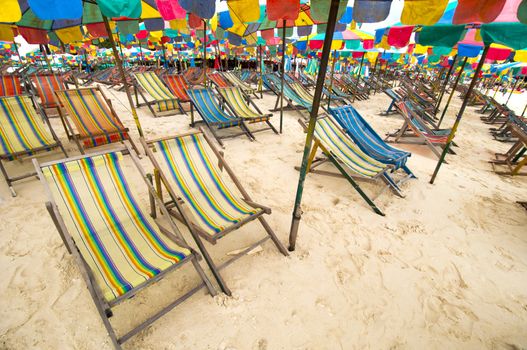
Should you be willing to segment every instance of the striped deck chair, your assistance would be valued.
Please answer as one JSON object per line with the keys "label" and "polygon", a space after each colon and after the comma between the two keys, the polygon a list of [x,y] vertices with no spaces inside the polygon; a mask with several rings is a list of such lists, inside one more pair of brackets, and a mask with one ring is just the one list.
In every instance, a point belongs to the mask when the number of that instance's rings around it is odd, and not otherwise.
{"label": "striped deck chair", "polygon": [[[309,157],[308,168],[310,172],[328,175],[334,175],[336,173],[315,169],[329,160],[339,171],[339,173],[349,181],[352,186],[376,213],[384,216],[384,214],[373,202],[375,197],[372,199],[364,192],[355,180],[371,180],[375,181],[380,180],[384,182],[386,186],[393,190],[396,194],[401,195],[398,186],[388,174],[388,173],[394,166],[377,161],[369,156],[361,150],[338,124],[329,117],[325,116],[318,119],[315,127],[314,138],[314,144]],[[322,151],[326,158],[315,159],[318,149]],[[307,130],[307,126],[302,122],[303,127]]]}
{"label": "striped deck chair", "polygon": [[217,72],[209,74],[207,76],[214,85],[219,88],[232,87],[233,85],[220,74]]}
{"label": "striped deck chair", "polygon": [[22,95],[23,91],[21,84],[20,77],[17,75],[0,75],[0,96],[11,96]]}
{"label": "striped deck chair", "polygon": [[256,94],[256,89],[251,87],[249,84],[240,79],[235,73],[226,71],[228,72],[221,72],[222,76],[226,78],[232,85],[241,88],[243,92],[247,95],[254,95],[257,99],[258,97]]}
{"label": "striped deck chair", "polygon": [[[312,101],[303,99],[292,89],[288,83],[284,79],[284,97],[285,107],[297,111],[304,118],[300,110],[303,109],[310,111],[312,107]],[[281,96],[281,78],[274,74],[263,74],[263,80],[266,86],[267,86],[274,92],[277,97],[274,108],[270,111],[279,111],[280,100]]]}
{"label": "striped deck chair", "polygon": [[[135,81],[135,95],[137,107],[146,105],[154,117],[167,116],[176,114],[175,110],[178,109],[182,114],[184,112],[177,98],[154,72],[145,72],[141,73],[134,73]],[[153,98],[152,102],[148,100],[143,91],[145,91]],[[144,101],[143,103],[139,103],[138,96],[138,92]],[[153,107],[154,104],[156,108]]]}
{"label": "striped deck chair", "polygon": [[406,164],[408,159],[412,153],[397,149],[387,144],[358,112],[352,105],[342,107],[330,109],[330,113],[356,144],[369,156],[385,164],[392,164],[395,170],[401,169],[407,173],[410,178],[416,178]]}
{"label": "striped deck chair", "polygon": [[278,134],[278,132],[271,123],[270,120],[273,114],[264,114],[252,100],[245,95],[239,87],[228,87],[224,88],[218,88],[218,91],[223,100],[229,107],[236,116],[243,119],[250,124],[253,124],[259,122],[265,122],[269,127],[254,131],[250,131],[253,133],[270,129]]}
{"label": "striped deck chair", "polygon": [[189,97],[186,90],[190,87],[189,86],[183,75],[171,74],[166,74],[162,76],[162,77],[165,82],[172,92],[177,98],[181,102],[190,102]]}
{"label": "striped deck chair", "polygon": [[203,85],[207,74],[205,69],[197,67],[195,67],[196,69],[192,72],[194,73],[187,76],[186,77],[186,78],[190,85]]}
{"label": "striped deck chair", "polygon": [[[170,199],[165,205],[170,208],[171,214],[187,226],[224,293],[232,294],[220,274],[220,270],[270,238],[281,253],[287,256],[288,253],[265,220],[263,214],[271,214],[271,209],[256,203],[252,200],[211,140],[201,130],[182,135],[149,141],[141,140],[148,156],[154,165],[157,175],[158,193],[162,192],[161,183],[165,187]],[[266,237],[252,245],[219,266],[213,261],[203,243],[202,239],[212,244],[216,244],[218,240],[255,219],[260,221],[267,233]],[[224,176],[225,172],[229,175]]]}
{"label": "striped deck chair", "polygon": [[442,148],[446,145],[449,134],[447,131],[439,131],[439,134],[427,128],[425,130],[425,124],[416,113],[412,112],[412,104],[408,101],[400,101],[396,103],[397,109],[404,119],[403,126],[397,131],[386,136],[385,141],[398,143],[421,144],[427,145],[438,158],[440,157],[442,152],[439,151],[436,146],[440,146]]}
{"label": "striped deck chair", "polygon": [[58,76],[51,74],[37,74],[31,76],[32,86],[36,91],[41,101],[41,105],[46,113],[46,109],[57,109],[57,112],[60,107],[54,93],[55,90],[65,90],[66,87],[62,79]]}
{"label": "striped deck chair", "polygon": [[67,156],[66,152],[50,125],[48,119],[43,117],[35,110],[30,96],[24,95],[0,97],[0,169],[10,189],[13,196],[17,196],[11,183],[30,177],[35,176],[36,172],[10,177],[1,161],[10,161],[28,156],[32,156],[43,151],[49,151],[56,148],[60,148],[63,153]]}
{"label": "striped deck chair", "polygon": [[[194,126],[196,122],[194,116],[194,108],[196,109],[204,122],[220,145],[223,146],[221,139],[235,137],[241,135],[245,135],[252,141],[254,137],[246,126],[243,119],[235,116],[222,109],[215,97],[211,89],[207,88],[195,88],[187,90],[191,103],[191,126]],[[232,127],[240,127],[241,132],[222,136],[218,135],[216,129],[224,129]]]}
{"label": "striped deck chair", "polygon": [[58,100],[64,107],[64,109],[75,127],[75,131],[63,111],[59,108],[59,113],[64,125],[68,137],[74,139],[80,152],[84,154],[86,149],[116,142],[121,142],[128,139],[136,151],[138,150],[129,135],[129,129],[125,128],[113,109],[110,102],[99,87],[94,88],[85,88],[55,91]]}
{"label": "striped deck chair", "polygon": [[[77,262],[97,309],[115,348],[121,350],[121,344],[151,324],[158,318],[191,296],[205,285],[212,296],[216,294],[210,282],[197,262],[197,254],[187,244],[146,177],[135,155],[130,153],[135,164],[135,173],[143,178],[153,200],[158,200],[168,222],[170,228],[162,228],[146,211],[146,206],[137,200],[139,196],[137,183],[129,183],[133,169],[123,167],[124,158],[120,150],[87,156],[65,159],[55,162],[42,164],[34,163],[40,178],[49,195],[49,201],[45,204],[68,251]],[[169,273],[186,265],[187,261],[192,263],[202,282],[179,298],[119,338],[110,321],[114,308],[122,302],[135,296],[138,292],[163,278]]]}

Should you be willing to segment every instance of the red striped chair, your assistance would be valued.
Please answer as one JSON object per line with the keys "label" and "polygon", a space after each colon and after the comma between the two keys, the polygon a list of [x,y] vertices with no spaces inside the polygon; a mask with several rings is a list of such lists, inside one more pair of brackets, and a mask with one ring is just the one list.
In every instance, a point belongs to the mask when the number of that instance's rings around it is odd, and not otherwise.
{"label": "red striped chair", "polygon": [[23,91],[21,84],[20,77],[17,75],[0,75],[0,96],[11,96],[22,95]]}

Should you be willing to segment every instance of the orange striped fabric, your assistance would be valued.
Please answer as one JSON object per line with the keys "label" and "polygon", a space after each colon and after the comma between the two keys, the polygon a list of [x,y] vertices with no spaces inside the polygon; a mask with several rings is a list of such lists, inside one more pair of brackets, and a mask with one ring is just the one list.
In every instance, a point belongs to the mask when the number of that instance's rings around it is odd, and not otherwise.
{"label": "orange striped fabric", "polygon": [[21,95],[23,91],[22,92],[22,87],[20,81],[20,77],[15,75],[0,75],[0,96],[12,96]]}

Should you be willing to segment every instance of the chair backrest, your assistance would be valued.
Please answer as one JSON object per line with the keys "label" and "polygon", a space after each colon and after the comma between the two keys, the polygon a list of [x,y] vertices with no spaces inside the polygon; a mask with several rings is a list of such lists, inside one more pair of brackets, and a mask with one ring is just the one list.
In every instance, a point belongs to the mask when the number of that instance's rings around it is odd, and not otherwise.
{"label": "chair backrest", "polygon": [[335,157],[343,163],[347,167],[354,172],[365,177],[374,177],[386,167],[383,163],[379,162],[366,154],[353,142],[351,138],[347,135],[329,118],[320,118],[317,122],[315,128],[315,136],[322,146]]}
{"label": "chair backrest", "polygon": [[240,79],[237,75],[232,72],[223,72],[222,74],[227,80],[231,82],[232,85],[240,87],[243,89],[251,89],[251,87],[246,83]]}
{"label": "chair backrest", "polygon": [[63,105],[81,137],[82,138],[88,138],[84,142],[86,147],[92,147],[97,145],[120,141],[127,138],[127,134],[123,125],[116,115],[114,115],[102,93],[98,88],[84,88],[80,89],[61,90],[55,92],[61,104]]}
{"label": "chair backrest", "polygon": [[209,234],[213,235],[238,222],[243,218],[256,212],[256,210],[244,201],[238,189],[229,181],[222,176],[223,172],[219,169],[217,158],[202,133],[195,133],[190,135],[158,141],[154,143],[157,150],[154,154],[161,169],[170,182],[170,186],[185,203],[188,210],[192,215],[192,221],[204,231]]}
{"label": "chair backrest", "polygon": [[141,86],[153,99],[157,101],[168,100],[172,100],[176,98],[169,89],[165,85],[157,75],[153,72],[145,72],[143,73],[135,73],[136,79]]}
{"label": "chair backrest", "polygon": [[32,75],[31,78],[36,88],[38,94],[41,100],[42,105],[47,108],[53,108],[58,106],[57,104],[56,97],[53,91],[60,90],[66,90],[63,81],[57,76],[50,74],[38,74],[36,75]]}
{"label": "chair backrest", "polygon": [[218,90],[224,99],[228,101],[229,104],[237,115],[244,118],[255,118],[260,117],[263,115],[254,111],[247,103],[240,88],[238,87],[227,87],[225,88],[219,88]]}
{"label": "chair backrest", "polygon": [[0,97],[0,156],[7,157],[11,155],[31,153],[32,150],[41,149],[56,143],[50,131],[33,107],[31,99],[26,95],[18,95],[20,96]]}
{"label": "chair backrest", "polygon": [[23,92],[19,76],[15,75],[0,75],[0,96],[12,96],[21,95]]}
{"label": "chair backrest", "polygon": [[184,258],[190,252],[161,236],[159,228],[150,215],[144,212],[136,199],[138,194],[128,182],[129,171],[122,168],[122,152],[113,152],[74,160],[66,160],[41,167],[44,178],[67,230],[84,260],[89,267],[106,300],[111,301],[124,294]]}
{"label": "chair backrest", "polygon": [[232,86],[223,76],[217,73],[213,73],[208,75],[209,79],[216,85],[219,87],[223,88],[224,87],[228,87]]}
{"label": "chair backrest", "polygon": [[205,88],[199,89],[191,89],[187,90],[189,96],[191,100],[196,107],[199,111],[202,117],[209,123],[225,123],[232,122],[238,119],[232,116],[231,116],[221,109],[214,96],[212,90]]}
{"label": "chair backrest", "polygon": [[163,76],[163,78],[171,90],[177,98],[181,101],[189,101],[188,95],[186,91],[189,87],[185,79],[182,75],[167,74]]}

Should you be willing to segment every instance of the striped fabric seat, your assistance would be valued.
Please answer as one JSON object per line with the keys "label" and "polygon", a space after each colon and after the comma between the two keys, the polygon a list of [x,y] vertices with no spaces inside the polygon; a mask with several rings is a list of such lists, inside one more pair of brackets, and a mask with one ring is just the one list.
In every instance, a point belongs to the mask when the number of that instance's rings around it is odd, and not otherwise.
{"label": "striped fabric seat", "polygon": [[23,92],[19,76],[13,75],[0,75],[0,96],[12,96],[21,95]]}
{"label": "striped fabric seat", "polygon": [[194,224],[206,233],[212,236],[252,215],[259,213],[262,209],[256,209],[245,202],[237,189],[229,183],[225,181],[219,168],[215,156],[201,133],[155,142],[157,152],[155,153],[162,171],[168,178],[172,189],[176,190],[176,195],[184,200],[186,207],[191,214]]}
{"label": "striped fabric seat", "polygon": [[387,144],[352,106],[348,105],[342,107],[330,109],[330,113],[345,130],[357,145],[367,154],[377,160],[386,164],[393,164],[397,169],[404,167],[411,153],[400,150]]}
{"label": "striped fabric seat", "polygon": [[[306,100],[299,96],[296,91],[291,88],[291,86],[284,81],[284,96],[292,101],[298,105],[303,107],[311,111],[312,105],[312,100]],[[264,76],[264,81],[267,80],[266,85],[271,86],[269,87],[273,86],[276,93],[280,94],[281,85],[281,81],[279,77],[273,74],[269,74]]]}
{"label": "striped fabric seat", "polygon": [[98,88],[85,88],[83,89],[75,89],[56,91],[57,96],[60,102],[64,107],[74,124],[76,129],[86,148],[122,141],[129,138],[128,134],[120,121],[114,117],[106,101]]}
{"label": "striped fabric seat", "polygon": [[58,107],[57,101],[55,96],[54,91],[59,90],[66,90],[62,80],[57,77],[57,76],[49,74],[40,74],[31,76],[31,78],[35,86],[43,107],[46,108],[54,108]]}
{"label": "striped fabric seat", "polygon": [[162,234],[158,226],[150,216],[143,211],[131,190],[122,167],[122,154],[119,152],[63,162],[43,167],[42,170],[66,226],[82,256],[93,274],[96,283],[100,288],[105,299],[109,302],[147,281],[182,260],[190,254],[189,250],[181,247]]}
{"label": "striped fabric seat", "polygon": [[31,151],[38,149],[44,149],[48,146],[52,147],[57,144],[52,135],[40,116],[36,112],[32,105],[30,98],[24,95],[18,96],[0,97],[0,157],[7,159],[13,159],[12,155],[21,154],[31,154]]}
{"label": "striped fabric seat", "polygon": [[222,88],[227,87],[231,87],[231,84],[221,75],[217,73],[213,73],[208,75],[209,79],[218,87]]}
{"label": "striped fabric seat", "polygon": [[289,83],[292,89],[304,100],[308,101],[312,101],[313,100],[313,96],[306,90],[305,89],[302,85],[297,82],[291,82],[293,83]]}
{"label": "striped fabric seat", "polygon": [[250,94],[254,93],[255,89],[250,86],[239,78],[237,75],[232,72],[223,72],[222,75],[234,86],[236,86],[242,89],[245,93]]}
{"label": "striped fabric seat", "polygon": [[238,116],[245,119],[251,123],[266,121],[270,119],[270,115],[263,115],[257,112],[250,108],[246,101],[240,88],[238,87],[227,87],[225,88],[220,88],[218,89],[223,98],[225,99],[232,108],[234,113]]}
{"label": "striped fabric seat", "polygon": [[383,172],[386,167],[386,165],[372,158],[363,152],[345,133],[341,131],[339,127],[328,118],[322,118],[317,121],[315,129],[315,136],[324,148],[334,157],[349,169],[355,173],[365,177],[372,178]]}
{"label": "striped fabric seat", "polygon": [[187,91],[192,102],[195,105],[203,119],[207,121],[207,123],[217,125],[220,127],[228,127],[235,126],[240,124],[240,119],[226,113],[219,105],[213,95],[213,92],[209,88],[205,89],[189,89]]}
{"label": "striped fabric seat", "polygon": [[176,101],[176,96],[168,89],[154,72],[146,72],[142,73],[135,73],[136,79],[141,87],[156,101],[157,107],[159,111],[166,111],[175,109],[178,107]]}
{"label": "striped fabric seat", "polygon": [[172,92],[181,102],[189,102],[189,97],[186,91],[189,88],[185,78],[181,75],[168,74],[163,76],[164,81],[165,81]]}
{"label": "striped fabric seat", "polygon": [[408,121],[408,125],[416,134],[421,135],[433,143],[446,143],[448,138],[449,134],[437,135],[422,128],[424,124],[416,115],[412,113],[412,109],[411,104],[407,101],[401,101],[396,103],[397,107],[402,114],[404,118]]}

